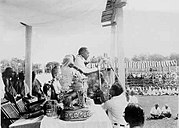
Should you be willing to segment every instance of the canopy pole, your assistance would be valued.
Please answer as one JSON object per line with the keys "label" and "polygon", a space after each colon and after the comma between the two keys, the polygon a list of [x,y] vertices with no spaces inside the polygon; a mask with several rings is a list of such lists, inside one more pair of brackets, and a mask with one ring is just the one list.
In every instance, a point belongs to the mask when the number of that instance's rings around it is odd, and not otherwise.
{"label": "canopy pole", "polygon": [[[116,12],[115,17],[116,25],[112,25],[111,28],[112,40],[112,44],[113,48],[111,48],[111,51],[116,52],[112,54],[115,54],[114,57],[117,57],[118,61],[116,62],[118,62],[116,66],[117,66],[118,70],[117,73],[118,71],[119,80],[125,90],[125,72],[124,57],[123,40],[123,8],[116,8],[115,14]],[[117,2],[121,2],[122,1],[118,0]]]}
{"label": "canopy pole", "polygon": [[26,32],[25,39],[26,37],[25,41],[26,39],[25,52],[25,81],[29,88],[30,94],[31,96],[32,94],[32,67],[31,52],[31,44],[32,30],[32,26],[30,26],[24,23],[20,22],[20,23],[26,27],[26,31],[25,34]]}

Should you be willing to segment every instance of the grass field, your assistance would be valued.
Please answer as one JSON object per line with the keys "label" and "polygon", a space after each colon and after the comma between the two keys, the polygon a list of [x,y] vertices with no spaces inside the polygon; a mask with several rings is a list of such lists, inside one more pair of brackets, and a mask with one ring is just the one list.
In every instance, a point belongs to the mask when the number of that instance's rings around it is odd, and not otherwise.
{"label": "grass field", "polygon": [[149,116],[151,107],[153,107],[155,103],[158,103],[160,107],[160,108],[166,104],[168,104],[170,107],[172,111],[172,118],[168,119],[167,118],[156,120],[146,120],[145,123],[144,128],[174,128],[178,128],[179,126],[178,124],[178,127],[177,126],[177,124],[178,120],[174,120],[173,118],[175,118],[178,112],[178,102],[179,98],[176,96],[137,96],[139,101],[139,104],[143,107],[145,114],[145,116]]}

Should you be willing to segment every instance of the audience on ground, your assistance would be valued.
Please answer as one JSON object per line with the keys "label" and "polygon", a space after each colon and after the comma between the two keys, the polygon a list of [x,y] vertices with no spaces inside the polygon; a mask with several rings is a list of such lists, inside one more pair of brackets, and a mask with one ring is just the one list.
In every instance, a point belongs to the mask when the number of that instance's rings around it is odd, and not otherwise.
{"label": "audience on ground", "polygon": [[160,110],[159,104],[155,104],[154,107],[152,107],[150,111],[150,115],[151,117],[149,118],[154,119],[161,119],[162,117],[161,112],[161,108]]}
{"label": "audience on ground", "polygon": [[172,114],[170,107],[166,104],[162,107],[162,113],[160,113],[164,116],[162,117],[166,117],[170,118]]}
{"label": "audience on ground", "polygon": [[158,96],[169,95],[173,96],[171,95],[178,95],[179,93],[179,87],[172,87],[168,86],[164,87],[155,87],[144,85],[143,87],[137,86],[127,86],[126,88],[129,92],[130,93],[133,91],[135,94],[136,95],[152,96]]}
{"label": "audience on ground", "polygon": [[174,86],[176,86],[178,83],[179,82],[177,78],[178,78],[178,77],[176,72],[165,72],[161,73],[157,72],[139,72],[137,73],[132,73],[126,74],[127,78],[126,79],[126,83],[129,85],[139,85],[137,86],[145,85],[149,85],[149,84],[153,86],[154,87],[164,87],[169,85]]}
{"label": "audience on ground", "polygon": [[127,107],[125,109],[124,114],[125,112],[124,117],[125,121],[129,124],[129,128],[143,128],[144,124],[144,118],[145,120],[144,116],[144,112],[142,108],[137,104],[131,103],[129,103]]}

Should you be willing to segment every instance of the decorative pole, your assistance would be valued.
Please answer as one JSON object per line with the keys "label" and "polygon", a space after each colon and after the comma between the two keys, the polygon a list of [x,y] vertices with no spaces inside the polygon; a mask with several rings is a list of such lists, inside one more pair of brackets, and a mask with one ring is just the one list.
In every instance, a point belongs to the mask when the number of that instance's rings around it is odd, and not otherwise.
{"label": "decorative pole", "polygon": [[26,27],[26,36],[25,34],[26,41],[25,56],[25,81],[28,86],[30,91],[30,96],[32,93],[32,68],[31,53],[31,44],[32,30],[32,26],[30,26],[22,22],[19,22]]}

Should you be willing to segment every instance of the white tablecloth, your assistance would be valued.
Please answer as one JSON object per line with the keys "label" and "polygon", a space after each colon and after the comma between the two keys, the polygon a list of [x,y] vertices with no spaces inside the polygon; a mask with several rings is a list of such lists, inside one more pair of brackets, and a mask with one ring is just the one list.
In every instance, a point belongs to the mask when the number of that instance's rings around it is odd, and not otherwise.
{"label": "white tablecloth", "polygon": [[44,116],[42,116],[38,117],[29,119],[24,119],[22,118],[16,121],[9,126],[9,128],[39,128],[40,126],[41,121],[43,117]]}
{"label": "white tablecloth", "polygon": [[94,106],[91,108],[93,112],[93,115],[91,117],[84,121],[65,121],[55,118],[45,116],[42,120],[41,123],[40,128],[112,128],[111,122],[110,121],[104,110],[100,107],[102,106]]}

